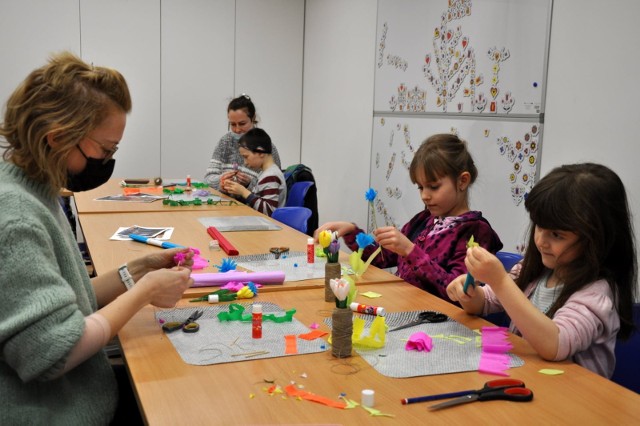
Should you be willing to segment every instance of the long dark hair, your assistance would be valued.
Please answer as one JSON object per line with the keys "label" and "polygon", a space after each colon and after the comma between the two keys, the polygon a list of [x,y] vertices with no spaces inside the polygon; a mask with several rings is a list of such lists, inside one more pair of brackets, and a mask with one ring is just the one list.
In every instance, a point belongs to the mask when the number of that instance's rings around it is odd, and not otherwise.
{"label": "long dark hair", "polygon": [[565,284],[558,298],[546,314],[551,318],[557,310],[564,305],[572,294],[598,279],[603,279],[608,282],[614,297],[614,304],[619,314],[621,323],[619,335],[623,339],[629,337],[634,330],[632,308],[636,292],[637,262],[633,228],[624,185],[616,173],[602,165],[589,163],[558,166],[540,180],[532,189],[524,203],[531,220],[530,235],[521,273],[517,280],[518,285],[522,289],[545,273],[546,269],[534,241],[535,227],[572,232],[578,235],[577,243],[579,255],[573,260],[558,267],[555,272]]}

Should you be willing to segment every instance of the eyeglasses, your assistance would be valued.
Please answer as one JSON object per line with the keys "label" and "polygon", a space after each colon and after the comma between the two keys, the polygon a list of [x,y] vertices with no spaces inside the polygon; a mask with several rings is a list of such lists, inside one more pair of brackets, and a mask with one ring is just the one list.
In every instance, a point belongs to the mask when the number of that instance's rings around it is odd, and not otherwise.
{"label": "eyeglasses", "polygon": [[104,144],[88,136],[86,136],[86,138],[98,144],[101,148],[104,153],[103,162],[103,164],[105,164],[110,160],[113,158],[114,154],[118,151],[119,148],[116,144],[112,147],[108,147]]}

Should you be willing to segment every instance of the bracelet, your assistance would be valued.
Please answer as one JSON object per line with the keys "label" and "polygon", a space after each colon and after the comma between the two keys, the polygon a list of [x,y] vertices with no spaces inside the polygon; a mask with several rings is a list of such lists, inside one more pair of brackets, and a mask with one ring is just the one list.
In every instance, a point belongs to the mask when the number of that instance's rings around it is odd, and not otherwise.
{"label": "bracelet", "polygon": [[122,283],[126,286],[127,290],[130,290],[135,285],[135,281],[134,281],[132,276],[129,271],[126,263],[119,267],[118,272],[120,276]]}

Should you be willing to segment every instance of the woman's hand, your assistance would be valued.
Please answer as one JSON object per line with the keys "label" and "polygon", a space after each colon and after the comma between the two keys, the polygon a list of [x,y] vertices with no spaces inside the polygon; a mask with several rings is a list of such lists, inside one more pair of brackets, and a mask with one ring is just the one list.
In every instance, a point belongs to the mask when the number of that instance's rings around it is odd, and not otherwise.
{"label": "woman's hand", "polygon": [[179,265],[191,270],[194,253],[190,248],[177,248],[171,249],[159,250],[153,253],[136,259],[127,263],[129,270],[136,282],[150,272],[161,269],[170,268],[177,266],[175,259],[176,254],[180,253],[184,253],[184,258]]}
{"label": "woman's hand", "polygon": [[377,243],[383,247],[399,255],[404,257],[410,254],[414,247],[414,244],[401,232],[397,228],[390,226],[385,227],[380,227],[373,231],[373,234]]}
{"label": "woman's hand", "polygon": [[171,308],[177,304],[185,290],[193,284],[193,280],[190,276],[191,270],[185,267],[175,267],[170,269],[160,269],[147,273],[134,287],[135,290],[144,291],[149,303],[157,307],[164,308]]}
{"label": "woman's hand", "polygon": [[320,226],[314,233],[314,238],[317,243],[318,241],[318,235],[323,231],[327,230],[331,232],[336,232],[338,237],[341,237],[356,230],[356,225],[350,222],[334,221],[336,222],[328,222]]}

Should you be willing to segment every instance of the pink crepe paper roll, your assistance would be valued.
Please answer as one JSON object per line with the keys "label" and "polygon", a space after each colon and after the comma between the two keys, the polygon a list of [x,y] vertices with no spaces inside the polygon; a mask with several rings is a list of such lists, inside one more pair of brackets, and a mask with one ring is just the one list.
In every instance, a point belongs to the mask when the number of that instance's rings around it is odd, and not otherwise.
{"label": "pink crepe paper roll", "polygon": [[194,281],[193,287],[221,286],[226,284],[231,281],[236,281],[245,283],[250,281],[262,284],[283,284],[285,279],[284,271],[249,272],[230,271],[229,272],[219,273],[192,273],[191,277]]}

